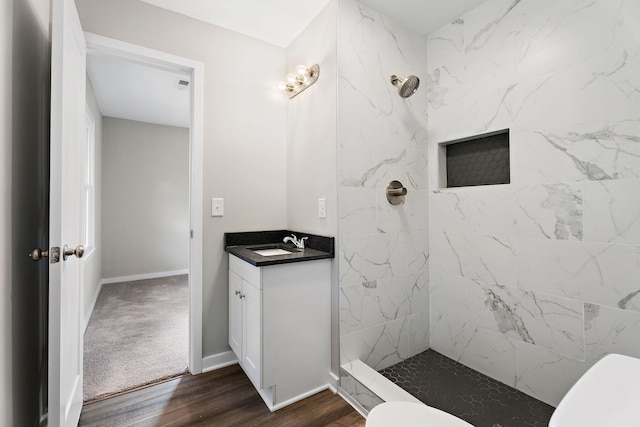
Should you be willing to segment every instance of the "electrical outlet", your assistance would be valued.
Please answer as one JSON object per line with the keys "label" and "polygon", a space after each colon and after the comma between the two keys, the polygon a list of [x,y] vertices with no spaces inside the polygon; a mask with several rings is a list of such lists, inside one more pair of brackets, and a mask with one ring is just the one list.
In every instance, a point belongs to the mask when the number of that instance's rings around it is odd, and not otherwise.
{"label": "electrical outlet", "polygon": [[222,217],[224,214],[224,199],[222,198],[212,198],[211,201],[211,216],[214,217]]}
{"label": "electrical outlet", "polygon": [[326,218],[326,199],[324,198],[319,198],[318,201],[318,217],[321,218]]}

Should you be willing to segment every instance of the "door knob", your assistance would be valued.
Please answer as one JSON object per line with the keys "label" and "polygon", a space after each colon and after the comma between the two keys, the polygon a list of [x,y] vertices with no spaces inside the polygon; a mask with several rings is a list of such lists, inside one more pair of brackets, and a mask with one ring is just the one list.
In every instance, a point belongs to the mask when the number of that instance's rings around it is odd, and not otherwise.
{"label": "door knob", "polygon": [[49,251],[48,250],[44,250],[44,251],[39,248],[36,248],[29,252],[28,255],[33,261],[38,261],[44,257],[48,257],[49,253]]}
{"label": "door knob", "polygon": [[70,248],[66,245],[65,244],[63,251],[63,260],[65,260],[70,256],[74,255],[78,258],[82,258],[83,255],[85,250],[84,246],[80,245],[79,245],[74,248]]}

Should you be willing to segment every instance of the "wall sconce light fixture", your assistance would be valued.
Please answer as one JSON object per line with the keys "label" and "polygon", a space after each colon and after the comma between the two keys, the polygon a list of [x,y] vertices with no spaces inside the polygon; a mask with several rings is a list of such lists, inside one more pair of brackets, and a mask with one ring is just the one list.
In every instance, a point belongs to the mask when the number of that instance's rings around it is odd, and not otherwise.
{"label": "wall sconce light fixture", "polygon": [[284,91],[290,99],[296,96],[313,84],[318,80],[319,72],[319,65],[315,64],[308,68],[303,65],[297,65],[295,74],[288,74],[285,81],[279,83],[279,88]]}

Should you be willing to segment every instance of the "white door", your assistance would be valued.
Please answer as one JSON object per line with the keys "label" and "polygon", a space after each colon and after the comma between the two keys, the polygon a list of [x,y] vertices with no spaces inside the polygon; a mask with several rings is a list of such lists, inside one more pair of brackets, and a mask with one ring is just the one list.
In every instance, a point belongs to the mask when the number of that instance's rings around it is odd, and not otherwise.
{"label": "white door", "polygon": [[244,319],[242,366],[248,376],[252,381],[256,388],[263,388],[262,371],[262,291],[252,285],[243,279],[242,284],[242,299],[244,299],[244,308],[245,312]]}
{"label": "white door", "polygon": [[240,296],[242,292],[242,279],[236,274],[233,271],[229,270],[229,344],[239,360],[242,361],[243,353],[242,343],[243,337],[243,309],[242,311],[243,303]]}
{"label": "white door", "polygon": [[[49,258],[50,266],[49,289],[49,380],[48,389],[49,427],[68,427],[77,425],[82,406],[83,343],[81,325],[82,288],[80,281],[80,261],[74,253],[64,259],[64,245],[74,248],[81,243],[81,199],[83,188],[82,161],[81,157],[85,115],[86,46],[80,23],[73,0],[52,0],[51,122],[50,175],[50,223]],[[59,261],[55,255],[56,246],[60,251]]]}

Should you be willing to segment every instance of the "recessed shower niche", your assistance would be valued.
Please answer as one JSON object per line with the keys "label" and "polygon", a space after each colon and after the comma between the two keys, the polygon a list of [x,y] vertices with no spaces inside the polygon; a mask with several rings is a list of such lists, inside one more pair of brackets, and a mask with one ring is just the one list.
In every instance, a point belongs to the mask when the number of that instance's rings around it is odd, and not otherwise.
{"label": "recessed shower niche", "polygon": [[509,129],[498,131],[441,143],[439,147],[440,179],[440,187],[444,188],[474,186],[504,184],[510,183],[510,163],[509,140]]}

